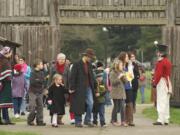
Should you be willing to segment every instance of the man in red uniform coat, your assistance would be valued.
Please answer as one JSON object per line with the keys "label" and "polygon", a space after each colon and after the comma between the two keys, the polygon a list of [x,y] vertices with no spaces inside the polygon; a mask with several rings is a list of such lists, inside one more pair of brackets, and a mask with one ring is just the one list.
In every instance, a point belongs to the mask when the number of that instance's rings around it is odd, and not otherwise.
{"label": "man in red uniform coat", "polygon": [[152,125],[168,125],[169,123],[169,117],[170,119],[169,110],[169,102],[170,96],[172,92],[172,86],[170,80],[171,71],[172,65],[170,61],[168,60],[167,55],[168,46],[166,45],[158,44],[157,47],[157,54],[158,58],[155,69],[154,79],[153,82],[155,88],[156,86],[157,96],[157,107],[158,117],[157,121]]}

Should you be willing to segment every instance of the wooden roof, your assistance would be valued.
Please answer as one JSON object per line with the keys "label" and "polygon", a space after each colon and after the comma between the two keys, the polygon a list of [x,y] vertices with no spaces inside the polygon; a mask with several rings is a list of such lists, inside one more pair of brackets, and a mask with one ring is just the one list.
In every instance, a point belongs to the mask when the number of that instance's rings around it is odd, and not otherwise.
{"label": "wooden roof", "polygon": [[4,46],[8,46],[14,48],[16,48],[22,46],[22,44],[18,43],[8,40],[7,39],[0,36],[0,45]]}

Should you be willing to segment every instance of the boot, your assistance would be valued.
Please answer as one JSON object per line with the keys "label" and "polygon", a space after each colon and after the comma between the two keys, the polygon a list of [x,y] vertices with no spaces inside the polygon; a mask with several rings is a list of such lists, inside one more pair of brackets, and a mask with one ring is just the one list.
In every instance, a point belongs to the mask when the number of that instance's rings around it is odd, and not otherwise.
{"label": "boot", "polygon": [[57,124],[60,125],[64,125],[64,123],[62,121],[63,116],[62,115],[58,115]]}
{"label": "boot", "polygon": [[127,103],[126,106],[126,121],[129,126],[135,126],[135,124],[133,122],[133,104],[131,103]]}
{"label": "boot", "polygon": [[125,120],[128,125],[129,123],[129,105],[130,104],[126,103],[125,112]]}

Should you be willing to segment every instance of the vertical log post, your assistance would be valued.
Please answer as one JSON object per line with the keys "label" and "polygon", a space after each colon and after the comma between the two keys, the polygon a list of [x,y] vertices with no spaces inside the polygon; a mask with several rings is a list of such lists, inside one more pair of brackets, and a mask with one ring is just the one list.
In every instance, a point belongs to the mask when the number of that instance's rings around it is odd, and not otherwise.
{"label": "vertical log post", "polygon": [[[60,37],[58,37],[54,35],[57,31],[59,32],[60,30],[59,17],[58,4],[59,6],[58,0],[51,0],[50,3],[50,25],[52,26],[52,30],[54,34],[52,34],[52,39],[53,39],[51,43],[52,47],[51,50],[52,48],[52,54],[51,58],[54,59],[57,54],[56,55],[57,50],[61,50],[60,49],[59,45],[57,48],[55,47],[58,43],[60,45]],[[58,38],[59,40],[57,40]]]}
{"label": "vertical log post", "polygon": [[172,80],[173,89],[174,93],[171,99],[171,106],[179,106],[180,108],[180,86],[179,82],[180,70],[180,65],[178,62],[180,58],[179,55],[179,51],[180,41],[179,43],[180,35],[180,30],[176,24],[175,22],[176,18],[175,14],[176,10],[176,8],[180,8],[176,4],[176,0],[168,0],[167,9],[167,15],[168,21],[167,25],[163,28],[162,33],[162,39],[165,44],[169,45],[169,56],[171,61],[173,65],[172,72],[171,80]]}

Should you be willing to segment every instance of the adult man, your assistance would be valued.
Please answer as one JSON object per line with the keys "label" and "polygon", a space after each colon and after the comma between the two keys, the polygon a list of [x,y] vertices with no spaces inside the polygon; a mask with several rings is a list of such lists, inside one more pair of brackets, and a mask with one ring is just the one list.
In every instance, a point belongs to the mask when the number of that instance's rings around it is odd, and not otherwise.
{"label": "adult man", "polygon": [[93,107],[94,88],[95,80],[92,69],[91,61],[95,56],[95,54],[93,50],[89,48],[87,49],[86,50],[84,54],[83,52],[83,56],[81,60],[73,64],[72,71],[71,70],[70,89],[69,93],[73,93],[72,96],[72,100],[71,111],[74,112],[75,116],[75,126],[78,127],[83,127],[82,122],[82,113],[83,115],[86,110],[86,115],[85,117],[84,124],[90,126],[88,127],[92,127],[93,126],[91,122],[91,115]]}
{"label": "adult man", "polygon": [[170,116],[169,115],[169,103],[170,95],[172,92],[172,88],[170,80],[171,69],[172,65],[170,61],[168,60],[167,55],[168,46],[166,45],[158,44],[157,47],[157,53],[158,59],[156,64],[154,77],[153,84],[155,88],[156,86],[157,96],[157,107],[158,117],[157,122],[153,123],[153,125],[164,125],[162,124],[168,125]]}

